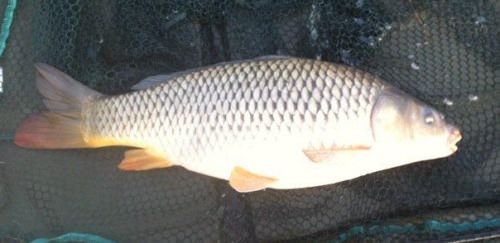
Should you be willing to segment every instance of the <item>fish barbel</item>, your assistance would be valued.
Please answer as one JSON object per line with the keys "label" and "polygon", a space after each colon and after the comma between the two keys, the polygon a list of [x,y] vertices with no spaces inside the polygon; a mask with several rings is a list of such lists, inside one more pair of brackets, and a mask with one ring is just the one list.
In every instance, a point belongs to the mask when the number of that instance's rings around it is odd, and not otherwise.
{"label": "fish barbel", "polygon": [[86,148],[122,145],[137,147],[126,152],[119,168],[125,170],[147,170],[178,165],[195,172],[227,180],[233,188],[240,192],[250,192],[266,188],[289,189],[326,185],[358,177],[370,173],[414,162],[449,156],[457,150],[456,144],[462,136],[456,127],[446,123],[442,114],[429,106],[366,72],[351,67],[314,60],[286,57],[268,57],[217,64],[203,68],[147,78],[135,87],[137,91],[115,96],[103,95],[77,82],[69,76],[46,64],[37,64],[37,86],[49,111],[31,116],[16,130],[15,143],[21,147],[47,149]]}

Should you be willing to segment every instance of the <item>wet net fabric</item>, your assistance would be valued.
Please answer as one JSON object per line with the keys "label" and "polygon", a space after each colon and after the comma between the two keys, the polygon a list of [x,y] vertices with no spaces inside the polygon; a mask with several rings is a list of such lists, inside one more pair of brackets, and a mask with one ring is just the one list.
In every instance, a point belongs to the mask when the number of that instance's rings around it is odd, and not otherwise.
{"label": "wet net fabric", "polygon": [[[17,240],[21,242],[76,232],[98,235],[118,242],[192,242],[319,241],[376,242],[385,240],[408,241],[488,239],[500,235],[500,26],[500,2],[493,0],[471,1],[373,1],[363,0],[341,1],[206,1],[200,0],[178,1],[67,1],[18,2],[4,54],[0,59],[3,77],[0,97],[0,241]],[[12,144],[14,129],[30,114],[44,108],[35,86],[34,62],[44,62],[61,69],[85,84],[103,93],[116,94],[129,91],[131,86],[147,76],[178,71],[225,61],[256,57],[263,55],[287,55],[314,58],[351,65],[370,72],[437,108],[462,130],[463,137],[458,152],[453,157],[404,166],[333,185],[307,189],[283,191],[269,190],[239,195],[224,182],[178,168],[132,173],[121,172],[117,167],[125,148],[52,151],[24,150]],[[0,1],[0,15],[8,5],[8,1]]]}

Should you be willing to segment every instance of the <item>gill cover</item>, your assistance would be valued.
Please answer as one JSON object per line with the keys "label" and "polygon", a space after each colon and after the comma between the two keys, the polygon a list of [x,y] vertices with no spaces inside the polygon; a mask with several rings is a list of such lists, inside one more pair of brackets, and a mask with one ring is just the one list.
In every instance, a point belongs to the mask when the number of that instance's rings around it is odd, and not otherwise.
{"label": "gill cover", "polygon": [[372,109],[371,120],[371,124],[374,140],[377,142],[395,142],[402,141],[411,136],[411,128],[410,124],[407,124],[407,119],[404,117],[409,106],[410,100],[402,94],[398,92],[394,92],[391,90],[383,90],[381,93]]}

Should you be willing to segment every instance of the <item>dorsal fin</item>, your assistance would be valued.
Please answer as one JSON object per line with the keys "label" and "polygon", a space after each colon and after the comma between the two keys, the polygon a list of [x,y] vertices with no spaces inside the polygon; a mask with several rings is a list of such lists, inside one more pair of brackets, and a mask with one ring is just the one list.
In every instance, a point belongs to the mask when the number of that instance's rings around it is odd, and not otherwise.
{"label": "dorsal fin", "polygon": [[211,68],[217,66],[229,64],[261,60],[271,60],[291,58],[287,56],[273,55],[265,55],[267,56],[262,56],[249,60],[237,60],[221,62],[212,65],[201,67],[192,68],[185,70],[175,72],[166,74],[162,74],[150,76],[145,78],[130,88],[133,90],[141,90],[153,87],[183,75]]}
{"label": "dorsal fin", "polygon": [[146,78],[142,80],[138,83],[131,87],[132,90],[141,90],[146,89],[157,86],[158,85],[162,83],[167,82],[175,78],[184,74],[188,73],[191,69],[189,70],[181,71],[167,74],[163,74],[146,77]]}

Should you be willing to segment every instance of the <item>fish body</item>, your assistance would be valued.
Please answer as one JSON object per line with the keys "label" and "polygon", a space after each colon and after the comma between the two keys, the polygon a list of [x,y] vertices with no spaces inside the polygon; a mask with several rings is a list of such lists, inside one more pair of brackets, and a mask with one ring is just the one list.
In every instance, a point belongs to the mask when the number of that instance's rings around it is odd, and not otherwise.
{"label": "fish body", "polygon": [[358,177],[370,173],[414,162],[448,156],[457,150],[455,144],[461,137],[457,128],[446,123],[439,112],[368,73],[351,67],[314,60],[284,57],[271,57],[217,64],[209,67],[146,79],[141,90],[115,96],[106,96],[83,86],[65,74],[47,65],[38,64],[37,85],[50,111],[30,118],[17,130],[15,142],[20,146],[35,148],[73,148],[121,145],[138,147],[126,152],[120,168],[126,170],[145,170],[180,165],[191,171],[227,180],[237,191],[246,192],[267,188],[290,189],[326,185]]}

